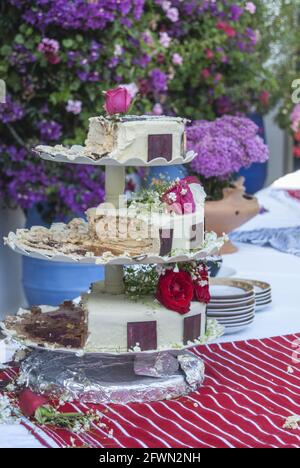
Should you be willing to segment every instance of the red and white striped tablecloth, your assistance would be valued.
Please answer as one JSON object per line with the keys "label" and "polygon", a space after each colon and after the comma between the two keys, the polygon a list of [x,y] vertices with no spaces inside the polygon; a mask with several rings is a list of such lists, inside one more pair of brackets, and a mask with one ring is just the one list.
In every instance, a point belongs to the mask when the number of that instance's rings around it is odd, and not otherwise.
{"label": "red and white striped tablecloth", "polygon": [[[22,421],[44,445],[64,447],[69,446],[73,438],[77,446],[136,448],[182,448],[231,447],[300,447],[300,429],[286,429],[282,427],[287,417],[300,413],[300,339],[300,334],[263,339],[216,344],[197,347],[193,351],[204,359],[206,367],[206,376],[204,384],[198,391],[175,400],[136,404],[86,405],[78,403],[67,403],[62,411],[87,411],[90,407],[99,409],[104,415],[102,420],[103,426],[95,425],[89,433],[76,435],[64,430],[51,427],[41,427],[26,419]],[[9,371],[9,375],[13,378],[13,371]]]}

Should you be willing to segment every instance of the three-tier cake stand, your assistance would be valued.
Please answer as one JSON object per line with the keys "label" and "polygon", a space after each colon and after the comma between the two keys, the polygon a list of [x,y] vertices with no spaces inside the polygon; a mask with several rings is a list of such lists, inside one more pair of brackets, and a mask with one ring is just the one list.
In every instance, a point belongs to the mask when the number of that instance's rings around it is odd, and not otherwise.
{"label": "three-tier cake stand", "polygon": [[[204,365],[199,355],[189,352],[187,346],[179,350],[168,350],[152,352],[107,353],[89,352],[83,353],[79,350],[58,349],[54,347],[41,347],[36,344],[21,340],[15,335],[9,337],[30,348],[33,352],[23,361],[21,377],[27,385],[40,392],[66,392],[75,398],[96,403],[111,402],[147,401],[174,398],[196,389],[202,384],[204,377]],[[131,258],[121,256],[110,259],[96,256],[71,257],[55,252],[49,255],[20,246],[14,233],[10,233],[6,242],[12,249],[21,254],[50,261],[65,261],[83,264],[90,263],[103,264],[105,268],[104,288],[106,293],[119,294],[124,293],[123,274],[123,266],[130,264],[143,264],[174,263],[205,259],[216,253],[222,244],[222,240],[214,239],[207,242],[202,249],[196,252],[182,253],[172,256],[147,255]],[[60,147],[38,146],[34,151],[39,157],[56,162],[101,165],[105,165],[105,201],[118,208],[125,190],[125,174],[126,166],[164,166],[188,163],[196,156],[193,152],[189,152],[183,157],[169,162],[162,158],[158,158],[146,163],[136,157],[123,163],[107,155],[98,159],[88,154],[86,148],[78,145],[68,148]],[[217,325],[208,339],[214,339],[222,331]],[[9,332],[4,328],[3,332],[10,336]]]}

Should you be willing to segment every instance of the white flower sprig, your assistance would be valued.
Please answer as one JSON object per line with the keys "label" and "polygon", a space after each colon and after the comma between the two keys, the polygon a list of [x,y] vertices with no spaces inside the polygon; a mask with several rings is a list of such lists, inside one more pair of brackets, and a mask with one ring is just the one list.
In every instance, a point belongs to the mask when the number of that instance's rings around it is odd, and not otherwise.
{"label": "white flower sprig", "polygon": [[10,400],[8,396],[4,395],[0,395],[0,424],[14,424],[19,421],[19,419],[16,415],[14,409]]}

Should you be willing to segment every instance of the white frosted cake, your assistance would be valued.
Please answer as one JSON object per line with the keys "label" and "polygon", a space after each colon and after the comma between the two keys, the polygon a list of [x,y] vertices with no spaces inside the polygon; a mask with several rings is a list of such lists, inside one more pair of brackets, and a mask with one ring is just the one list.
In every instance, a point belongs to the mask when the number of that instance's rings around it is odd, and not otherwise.
{"label": "white frosted cake", "polygon": [[132,301],[125,295],[113,295],[103,293],[101,283],[93,285],[93,294],[83,295],[82,306],[88,313],[88,338],[85,346],[87,350],[100,349],[113,352],[143,351],[180,348],[198,340],[205,335],[206,315],[206,304],[195,301],[191,303],[190,311],[183,315],[169,310],[151,297],[145,298],[141,301]]}
{"label": "white frosted cake", "polygon": [[85,144],[88,151],[97,159],[108,155],[123,163],[131,159],[138,158],[146,163],[158,158],[162,159],[169,162],[180,158],[184,158],[186,153],[186,139],[185,128],[186,120],[178,117],[158,116],[140,116],[127,115],[123,116],[105,116],[93,117],[89,119],[89,129],[87,138]]}
{"label": "white frosted cake", "polygon": [[195,301],[191,303],[190,311],[183,316],[166,308],[151,297],[147,298],[140,302],[131,301],[125,294],[115,295],[107,294],[100,290],[97,284],[98,291],[84,295],[80,306],[74,306],[66,302],[58,308],[44,306],[34,308],[33,312],[21,310],[19,315],[6,318],[4,328],[13,335],[16,334],[27,341],[41,345],[81,349],[92,352],[116,352],[145,351],[165,349],[177,349],[189,344],[196,343],[204,336],[206,323],[206,304]]}
{"label": "white frosted cake", "polygon": [[[133,242],[150,240],[154,250],[162,256],[178,251],[187,251],[200,248],[203,242],[204,234],[204,208],[205,194],[201,185],[191,177],[176,181],[159,193],[154,190],[150,190],[137,195],[129,204],[122,208],[116,209],[108,203],[104,203],[87,211],[88,220],[90,228],[91,237],[98,238],[100,242],[106,240],[123,242],[129,239]],[[180,194],[184,193],[184,197]]]}
{"label": "white frosted cake", "polygon": [[24,340],[27,345],[34,343],[40,346],[79,349],[88,352],[111,352],[118,353],[177,349],[199,343],[206,333],[206,304],[209,300],[208,277],[207,268],[202,264],[193,265],[187,264],[181,266],[179,271],[175,267],[161,268],[153,265],[136,269],[131,267],[124,271],[124,292],[115,294],[106,292],[106,282],[98,282],[93,284],[90,292],[83,295],[79,304],[67,301],[57,307],[44,306],[34,307],[29,310],[20,310],[16,316],[8,316],[0,326],[7,335],[14,335]]}

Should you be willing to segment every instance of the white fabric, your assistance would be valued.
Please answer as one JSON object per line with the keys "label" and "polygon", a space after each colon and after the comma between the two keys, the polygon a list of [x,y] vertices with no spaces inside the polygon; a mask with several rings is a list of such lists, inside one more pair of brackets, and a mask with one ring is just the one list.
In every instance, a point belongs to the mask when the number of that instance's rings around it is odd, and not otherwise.
{"label": "white fabric", "polygon": [[[300,258],[292,255],[283,253],[271,248],[264,248],[248,244],[240,244],[238,253],[224,256],[224,266],[236,268],[236,277],[255,279],[266,281],[272,285],[273,304],[267,309],[257,312],[254,323],[244,330],[234,334],[226,335],[219,339],[220,342],[257,338],[261,338],[300,332]],[[267,214],[258,216],[245,225],[243,229],[253,229],[269,227],[285,227],[293,225],[300,225],[300,202],[288,199],[288,204],[285,199],[285,193],[278,189],[274,192],[276,187],[272,186],[258,193],[259,202],[271,211]],[[40,445],[35,439],[23,426],[0,426],[0,447],[39,447]],[[295,188],[295,176],[290,174],[291,180],[291,188]],[[293,350],[291,348],[291,359]],[[284,179],[286,184],[288,179]],[[285,188],[290,188],[286,185]]]}

